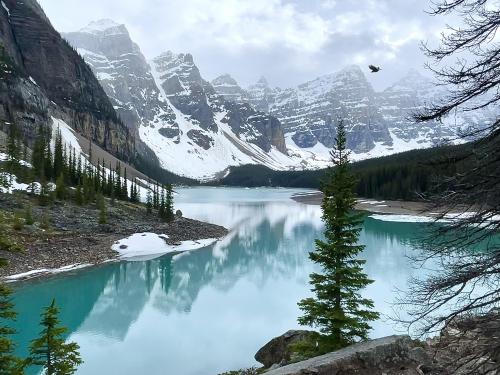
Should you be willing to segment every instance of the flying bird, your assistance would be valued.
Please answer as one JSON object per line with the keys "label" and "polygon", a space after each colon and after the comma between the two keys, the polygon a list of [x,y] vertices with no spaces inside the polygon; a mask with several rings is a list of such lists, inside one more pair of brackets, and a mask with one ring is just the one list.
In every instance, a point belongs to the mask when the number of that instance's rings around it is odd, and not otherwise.
{"label": "flying bird", "polygon": [[373,65],[369,65],[369,68],[373,74],[374,73],[378,72],[382,69],[381,68]]}

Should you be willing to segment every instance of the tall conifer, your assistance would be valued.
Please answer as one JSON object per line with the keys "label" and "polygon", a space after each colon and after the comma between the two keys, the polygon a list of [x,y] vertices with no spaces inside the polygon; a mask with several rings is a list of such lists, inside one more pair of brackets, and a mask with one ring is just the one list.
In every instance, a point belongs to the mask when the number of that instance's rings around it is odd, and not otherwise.
{"label": "tall conifer", "polygon": [[373,311],[374,306],[373,301],[362,296],[360,291],[373,282],[363,271],[364,260],[358,259],[365,246],[358,245],[359,234],[361,230],[362,216],[354,211],[356,200],[353,192],[356,181],[349,169],[349,152],[346,147],[346,136],[343,123],[339,123],[335,146],[331,153],[333,165],[322,184],[323,200],[322,204],[323,218],[325,225],[325,240],[316,240],[316,250],[310,253],[311,260],[320,265],[323,273],[314,273],[310,275],[315,298],[308,298],[299,302],[299,307],[305,314],[299,318],[299,324],[318,327],[321,333],[319,351],[325,352],[341,348],[360,340],[367,339],[371,321],[378,319],[379,315]]}

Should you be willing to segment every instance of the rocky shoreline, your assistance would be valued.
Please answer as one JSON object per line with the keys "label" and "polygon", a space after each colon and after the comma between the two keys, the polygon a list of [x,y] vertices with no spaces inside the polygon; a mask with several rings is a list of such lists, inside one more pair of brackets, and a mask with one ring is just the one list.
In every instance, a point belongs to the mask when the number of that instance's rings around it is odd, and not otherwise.
{"label": "rocky shoreline", "polygon": [[[409,215],[422,216],[428,215],[429,206],[425,202],[403,201],[399,201],[379,200],[359,198],[356,207],[357,210],[383,214]],[[303,194],[297,194],[291,197],[293,200],[297,202],[309,205],[321,205],[323,195],[320,191]]]}
{"label": "rocky shoreline", "polygon": [[[223,227],[178,216],[172,223],[164,223],[157,219],[155,215],[148,215],[144,207],[126,202],[118,202],[108,207],[108,224],[98,225],[98,208],[93,206],[82,207],[66,202],[61,202],[47,207],[33,206],[33,216],[36,220],[44,217],[48,224],[48,229],[42,229],[40,223],[24,227],[12,234],[24,250],[17,252],[0,250],[0,258],[6,259],[8,264],[0,269],[0,278],[27,273],[29,278],[49,275],[61,268],[76,265],[96,265],[111,261],[119,261],[118,254],[110,247],[117,241],[136,233],[154,233],[168,235],[167,244],[172,245],[182,241],[221,238],[229,232]],[[23,194],[0,194],[0,209],[14,214],[30,203],[31,198]],[[43,272],[33,272],[40,269]]]}
{"label": "rocky shoreline", "polygon": [[346,375],[458,375],[483,374],[500,375],[500,355],[498,351],[498,334],[500,326],[500,314],[496,309],[483,315],[457,318],[442,329],[439,335],[425,341],[415,340],[407,336],[390,336],[358,343],[337,351],[304,360],[296,360],[297,357],[293,350],[295,344],[306,339],[311,332],[293,330],[273,339],[258,351],[254,358],[265,367],[228,372],[222,375],[254,375],[263,373],[271,375],[304,375],[308,374],[323,375],[341,374]]}

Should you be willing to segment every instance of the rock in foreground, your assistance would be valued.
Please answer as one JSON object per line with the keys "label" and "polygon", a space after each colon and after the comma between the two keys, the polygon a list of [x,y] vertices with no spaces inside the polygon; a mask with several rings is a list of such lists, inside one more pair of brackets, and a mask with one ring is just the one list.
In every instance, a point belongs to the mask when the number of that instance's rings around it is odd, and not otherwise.
{"label": "rock in foreground", "polygon": [[348,375],[352,374],[361,375],[411,375],[423,374],[421,367],[425,367],[430,360],[423,349],[407,336],[391,336],[350,346],[344,349],[307,360],[272,370],[265,373],[271,375],[304,375],[308,374],[323,375],[333,375],[337,374]]}

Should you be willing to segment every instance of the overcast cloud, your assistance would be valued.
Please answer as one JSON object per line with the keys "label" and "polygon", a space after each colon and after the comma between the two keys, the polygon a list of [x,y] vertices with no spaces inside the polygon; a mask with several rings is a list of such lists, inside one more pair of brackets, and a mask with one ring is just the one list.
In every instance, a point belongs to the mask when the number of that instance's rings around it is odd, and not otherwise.
{"label": "overcast cloud", "polygon": [[445,20],[427,15],[430,4],[427,0],[151,0],[144,1],[135,0],[38,0],[58,31],[75,31],[98,19],[107,18],[126,25],[134,41],[138,43],[148,59],[168,50],[192,53],[204,77],[210,80],[223,73],[230,73],[243,86],[253,83],[263,74],[273,86],[289,87],[337,70],[349,64],[357,64],[367,71],[367,64],[380,65],[383,70],[378,74],[366,74],[377,89],[382,89],[413,68],[423,71],[425,59],[419,47],[421,40],[436,42]]}

